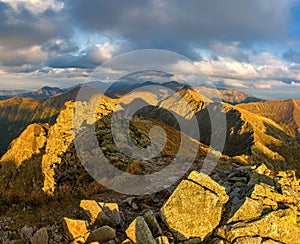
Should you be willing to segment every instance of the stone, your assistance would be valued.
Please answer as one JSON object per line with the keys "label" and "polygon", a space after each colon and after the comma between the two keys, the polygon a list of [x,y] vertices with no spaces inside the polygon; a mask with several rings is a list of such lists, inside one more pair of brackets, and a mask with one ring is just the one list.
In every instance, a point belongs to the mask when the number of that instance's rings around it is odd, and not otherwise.
{"label": "stone", "polygon": [[88,232],[87,226],[87,222],[83,220],[80,220],[68,218],[65,217],[64,220],[64,228],[67,235],[71,240],[74,240],[81,237],[86,237],[89,231]]}
{"label": "stone", "polygon": [[187,240],[180,243],[181,244],[198,244],[202,243],[201,239],[199,238],[194,238]]}
{"label": "stone", "polygon": [[26,239],[30,239],[33,235],[33,234],[34,231],[32,227],[25,225],[21,230],[21,232],[20,230],[22,236]]}
{"label": "stone", "polygon": [[261,244],[262,240],[262,238],[260,237],[241,237],[243,238],[239,238],[234,241],[234,244]]}
{"label": "stone", "polygon": [[152,210],[147,210],[144,214],[144,218],[146,222],[154,237],[155,237],[159,236],[163,234],[161,228],[158,223],[156,218],[153,213]]}
{"label": "stone", "polygon": [[157,243],[158,244],[169,244],[169,241],[167,237],[165,236],[161,236],[159,237],[158,237],[155,239]]}
{"label": "stone", "polygon": [[194,171],[193,171],[189,174],[188,179],[212,191],[217,194],[221,203],[224,204],[230,199],[226,193],[225,187],[221,186],[207,175],[200,172]]}
{"label": "stone", "polygon": [[261,243],[262,244],[281,244],[281,242],[279,242],[269,239],[270,240],[266,240]]}
{"label": "stone", "polygon": [[120,244],[133,244],[133,242],[129,239],[127,239],[125,240]]}
{"label": "stone", "polygon": [[237,223],[236,224],[224,226],[217,230],[217,235],[231,242],[237,238],[244,237],[252,237],[259,236],[265,238],[269,238],[273,240],[289,244],[299,243],[300,237],[300,231],[299,224],[297,224],[297,211],[290,209],[284,210],[278,210],[270,213],[254,221]]}
{"label": "stone", "polygon": [[252,193],[251,194],[251,198],[256,199],[263,199],[268,198],[273,201],[278,203],[291,204],[297,204],[297,199],[291,196],[285,196],[275,191],[274,188],[268,185],[264,184],[256,184],[253,189]]}
{"label": "stone", "polygon": [[156,242],[146,222],[143,217],[139,216],[130,224],[126,231],[126,233],[128,237],[133,243],[138,244],[156,244]]}
{"label": "stone", "polygon": [[31,243],[34,244],[48,244],[49,237],[48,235],[47,228],[43,227],[45,228],[42,228],[36,231],[34,235],[31,240]]}
{"label": "stone", "polygon": [[198,237],[203,239],[215,229],[219,224],[221,219],[223,207],[227,199],[224,188],[217,186],[217,183],[213,183],[209,177],[204,177],[209,183],[202,183],[207,186],[212,185],[215,187],[209,187],[217,189],[221,198],[211,190],[203,187],[201,185],[189,180],[183,180],[176,189],[161,209],[162,218],[166,224],[178,240],[186,240],[192,237]]}
{"label": "stone", "polygon": [[211,243],[214,244],[227,244],[228,242],[218,238],[214,238]]}
{"label": "stone", "polygon": [[239,208],[228,221],[228,223],[236,222],[241,221],[249,220],[257,218],[262,214],[263,210],[262,204],[260,202],[247,197],[246,197],[244,202]]}
{"label": "stone", "polygon": [[84,210],[88,217],[92,225],[93,224],[96,222],[97,222],[100,224],[99,222],[104,222],[102,221],[106,219],[106,217],[102,209],[96,201],[92,200],[81,200],[80,205],[80,207]]}
{"label": "stone", "polygon": [[108,226],[104,226],[102,227],[97,229],[91,232],[88,239],[88,242],[93,242],[97,241],[101,243],[107,242],[113,240],[115,237],[116,239],[116,233],[115,229],[112,228]]}
{"label": "stone", "polygon": [[271,206],[273,210],[277,210],[278,208],[278,204],[270,199],[269,198],[265,198],[262,203],[263,203],[263,205]]}
{"label": "stone", "polygon": [[107,219],[115,226],[119,225],[121,222],[121,217],[118,204],[116,203],[108,203],[98,202],[99,205],[106,216],[106,220]]}
{"label": "stone", "polygon": [[86,243],[86,239],[83,237],[79,237],[77,238],[70,243],[72,244],[85,244]]}

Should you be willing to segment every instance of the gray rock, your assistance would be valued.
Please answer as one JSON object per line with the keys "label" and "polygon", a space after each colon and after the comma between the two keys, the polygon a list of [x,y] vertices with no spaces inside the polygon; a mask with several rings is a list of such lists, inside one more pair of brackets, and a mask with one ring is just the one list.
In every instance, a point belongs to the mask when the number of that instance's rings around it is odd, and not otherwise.
{"label": "gray rock", "polygon": [[132,222],[128,228],[127,227],[126,233],[128,237],[133,243],[138,244],[156,244],[156,242],[146,222],[143,217],[139,216]]}
{"label": "gray rock", "polygon": [[97,229],[91,232],[88,238],[88,242],[95,242],[97,241],[101,243],[107,242],[113,240],[115,237],[116,239],[116,233],[115,229],[112,228],[108,226],[104,226],[102,227]]}
{"label": "gray rock", "polygon": [[37,230],[31,240],[31,243],[34,244],[48,244],[49,237],[48,236],[47,228],[42,228],[38,230]]}
{"label": "gray rock", "polygon": [[25,225],[20,231],[23,238],[28,239],[30,239],[33,235],[34,229],[32,227]]}
{"label": "gray rock", "polygon": [[153,213],[152,210],[147,210],[144,214],[144,218],[146,222],[154,237],[155,237],[159,236],[163,234],[161,228],[158,223],[156,218]]}

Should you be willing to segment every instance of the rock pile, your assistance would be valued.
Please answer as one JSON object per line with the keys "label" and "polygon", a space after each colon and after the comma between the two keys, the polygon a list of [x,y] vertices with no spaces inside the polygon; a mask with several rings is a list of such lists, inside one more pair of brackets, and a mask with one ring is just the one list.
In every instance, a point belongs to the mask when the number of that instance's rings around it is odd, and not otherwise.
{"label": "rock pile", "polygon": [[[300,181],[295,177],[295,172],[290,170],[276,173],[268,169],[265,165],[255,166],[239,166],[232,163],[222,170],[217,169],[211,177],[196,171],[191,171],[186,178],[182,180],[169,197],[157,193],[157,202],[161,203],[155,207],[150,204],[146,206],[140,202],[143,198],[149,200],[147,196],[139,197],[132,197],[125,200],[115,199],[118,203],[106,203],[93,200],[81,200],[80,205],[83,214],[63,218],[62,224],[53,228],[49,226],[42,228],[27,225],[14,232],[10,231],[8,224],[11,220],[7,219],[2,223],[0,219],[0,241],[12,240],[11,237],[23,243],[64,243],[149,244],[166,244],[170,243],[193,244],[202,243],[225,244],[231,243],[236,244],[273,244],[277,243],[298,244],[300,239]],[[139,207],[132,206],[136,202]]]}
{"label": "rock pile", "polygon": [[218,172],[211,177],[193,170],[187,178],[181,182],[169,198],[158,212],[148,209],[143,210],[133,221],[125,223],[122,217],[125,212],[121,213],[117,204],[107,203],[100,203],[90,200],[82,200],[80,204],[87,214],[88,221],[65,218],[66,230],[73,243],[89,243],[93,242],[100,243],[121,243],[150,244],[182,243],[187,244],[197,243],[234,244],[249,243],[267,244],[274,243],[286,243],[295,244],[300,242],[300,182],[293,171],[274,173],[263,165],[259,166],[236,166],[232,172]]}
{"label": "rock pile", "polygon": [[119,228],[123,226],[123,220],[120,214],[118,204],[113,203],[109,203],[97,202],[93,200],[82,200],[80,204],[81,208],[86,212],[87,220],[83,220],[70,218],[64,218],[64,228],[66,233],[70,240],[74,243],[93,243],[91,242],[105,243],[107,242],[111,244],[117,243],[118,241],[115,228]]}

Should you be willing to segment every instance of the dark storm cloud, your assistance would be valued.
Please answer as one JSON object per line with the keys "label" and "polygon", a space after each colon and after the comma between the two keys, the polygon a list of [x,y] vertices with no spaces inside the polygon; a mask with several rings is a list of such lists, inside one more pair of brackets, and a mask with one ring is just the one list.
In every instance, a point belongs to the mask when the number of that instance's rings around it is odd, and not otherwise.
{"label": "dark storm cloud", "polygon": [[17,12],[8,4],[0,1],[0,46],[10,49],[21,48],[41,44],[48,41],[53,38],[57,37],[64,38],[70,38],[72,35],[72,29],[69,25],[68,22],[62,13],[58,13],[51,10],[46,10],[45,12],[38,16],[27,10],[24,6],[20,5]]}
{"label": "dark storm cloud", "polygon": [[95,68],[100,65],[105,61],[107,60],[107,57],[101,52],[101,48],[98,47],[100,46],[92,46],[90,47],[76,55],[74,54],[64,54],[56,56],[50,57],[46,63],[47,66],[54,68]]}
{"label": "dark storm cloud", "polygon": [[278,0],[275,5],[273,0],[255,0],[251,1],[245,0],[211,0],[207,1],[191,0],[181,1],[183,0],[143,0],[145,1],[135,0],[128,1],[120,0],[92,0],[88,1],[76,0],[67,0],[67,1],[73,21],[78,24],[84,29],[101,31],[108,35],[117,36],[123,38],[140,47],[159,47],[171,46],[171,49],[176,49],[177,47],[181,50],[214,40],[234,41],[238,40],[246,42],[251,42],[251,40],[279,38],[284,38],[289,15],[289,1]]}
{"label": "dark storm cloud", "polygon": [[79,55],[66,54],[65,55],[61,55],[50,58],[48,60],[46,63],[46,65],[52,68],[95,68],[97,65],[91,63],[86,57],[86,55],[78,56]]}

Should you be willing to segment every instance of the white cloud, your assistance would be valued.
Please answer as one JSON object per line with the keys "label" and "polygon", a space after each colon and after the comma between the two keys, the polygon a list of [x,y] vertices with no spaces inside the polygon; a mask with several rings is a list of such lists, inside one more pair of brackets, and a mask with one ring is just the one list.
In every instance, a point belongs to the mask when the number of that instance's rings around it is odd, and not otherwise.
{"label": "white cloud", "polygon": [[89,49],[86,55],[87,55],[88,59],[90,59],[92,62],[101,64],[111,58],[112,58],[113,54],[117,51],[118,47],[115,45],[107,42],[103,44],[98,44]]}
{"label": "white cloud", "polygon": [[26,9],[35,15],[39,15],[43,13],[47,10],[50,9],[56,12],[58,12],[64,7],[64,3],[56,0],[1,0],[2,2],[10,4],[14,11],[18,13],[20,12],[22,7]]}
{"label": "white cloud", "polygon": [[249,88],[249,87],[244,81],[235,79],[224,79],[223,81],[226,86],[236,88]]}

